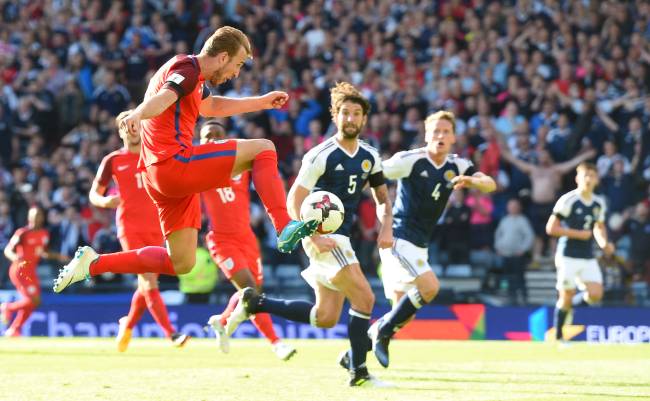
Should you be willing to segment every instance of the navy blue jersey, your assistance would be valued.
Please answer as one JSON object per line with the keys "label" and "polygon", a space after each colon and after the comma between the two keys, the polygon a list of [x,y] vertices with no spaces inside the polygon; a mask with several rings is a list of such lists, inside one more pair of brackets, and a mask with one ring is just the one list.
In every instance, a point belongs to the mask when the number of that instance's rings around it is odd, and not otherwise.
{"label": "navy blue jersey", "polygon": [[349,236],[351,226],[355,218],[363,189],[369,179],[370,175],[381,173],[382,169],[379,155],[376,149],[361,140],[355,154],[350,154],[339,145],[336,139],[332,137],[313,148],[304,155],[300,171],[296,179],[296,183],[313,192],[321,190],[333,193],[341,199],[345,209],[344,221],[335,234]]}
{"label": "navy blue jersey", "polygon": [[[583,230],[592,230],[596,222],[604,222],[605,218],[606,206],[604,199],[594,194],[590,202],[584,201],[577,190],[573,190],[560,197],[553,209],[553,213],[557,218],[561,220],[562,226],[572,229]],[[569,257],[576,258],[589,259],[594,258],[593,247],[593,239],[583,240],[571,239],[563,235],[558,242],[557,253]]]}
{"label": "navy blue jersey", "polygon": [[396,198],[393,209],[393,231],[394,237],[406,240],[420,247],[427,247],[432,238],[438,220],[444,211],[453,187],[450,180],[459,175],[472,175],[476,172],[471,162],[456,155],[448,155],[443,164],[439,166],[434,163],[428,155],[426,148],[421,148],[410,151],[399,152],[389,159],[383,162],[384,177],[391,179],[398,179],[398,184]]}

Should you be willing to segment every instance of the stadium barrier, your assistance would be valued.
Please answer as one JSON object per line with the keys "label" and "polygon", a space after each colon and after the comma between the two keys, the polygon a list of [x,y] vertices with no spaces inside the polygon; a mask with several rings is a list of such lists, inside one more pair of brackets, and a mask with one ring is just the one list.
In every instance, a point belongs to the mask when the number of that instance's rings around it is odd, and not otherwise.
{"label": "stadium barrier", "polygon": [[[482,340],[540,341],[553,337],[552,319],[553,307],[495,307],[478,304],[459,304],[446,306],[433,305],[425,307],[418,313],[417,318],[396,335],[398,339]],[[117,334],[118,326],[117,320],[128,312],[130,294],[111,295],[71,295],[52,298],[48,297],[41,307],[34,312],[23,328],[23,336],[65,336],[112,337]],[[577,308],[572,326],[565,327],[564,333],[573,340],[600,343],[633,343],[650,342],[650,322],[647,308]],[[183,332],[196,337],[207,337],[213,334],[204,330],[205,323],[210,315],[218,313],[224,308],[220,305],[185,305],[169,306],[171,322]],[[340,323],[331,329],[322,329],[287,321],[274,317],[274,324],[279,336],[287,338],[346,339],[347,325],[347,314],[345,308]],[[134,329],[133,337],[163,337],[163,332],[146,312],[144,317]],[[261,336],[249,322],[244,322],[234,334],[235,338],[253,338]],[[377,307],[373,313],[376,318],[387,311],[387,307]],[[8,301],[8,294],[0,294],[0,300]]]}

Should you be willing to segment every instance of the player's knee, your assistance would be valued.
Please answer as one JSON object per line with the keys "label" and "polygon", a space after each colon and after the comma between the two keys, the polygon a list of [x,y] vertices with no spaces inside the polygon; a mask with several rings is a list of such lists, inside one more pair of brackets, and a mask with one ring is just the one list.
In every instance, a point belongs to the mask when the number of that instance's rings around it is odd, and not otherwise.
{"label": "player's knee", "polygon": [[588,292],[588,303],[595,303],[600,302],[603,296],[603,290],[601,289],[597,289],[589,291]]}
{"label": "player's knee", "polygon": [[173,260],[174,270],[177,274],[187,274],[192,270],[196,262],[196,258],[194,254],[179,260]]}
{"label": "player's knee", "polygon": [[439,291],[440,285],[438,280],[435,278],[422,283],[418,289],[423,299],[426,303],[430,303],[437,295]]}
{"label": "player's knee", "polygon": [[333,328],[338,322],[339,316],[332,312],[327,311],[322,313],[318,313],[317,320],[317,326],[320,328]]}
{"label": "player's knee", "polygon": [[374,306],[375,301],[375,297],[372,291],[368,290],[363,292],[358,298],[351,302],[352,309],[356,310],[360,312],[370,314]]}

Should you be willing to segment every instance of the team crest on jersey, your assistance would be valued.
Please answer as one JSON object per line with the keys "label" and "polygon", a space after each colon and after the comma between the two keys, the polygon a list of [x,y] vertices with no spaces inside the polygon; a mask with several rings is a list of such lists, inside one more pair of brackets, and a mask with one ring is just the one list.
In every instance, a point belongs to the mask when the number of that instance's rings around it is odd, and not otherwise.
{"label": "team crest on jersey", "polygon": [[371,166],[371,161],[367,159],[366,159],[362,161],[361,166],[362,170],[364,173],[368,173],[371,169],[372,165]]}
{"label": "team crest on jersey", "polygon": [[456,177],[456,173],[452,170],[446,170],[443,175],[445,179],[446,180],[450,182]]}
{"label": "team crest on jersey", "polygon": [[582,214],[582,208],[577,208],[576,210],[576,214]]}

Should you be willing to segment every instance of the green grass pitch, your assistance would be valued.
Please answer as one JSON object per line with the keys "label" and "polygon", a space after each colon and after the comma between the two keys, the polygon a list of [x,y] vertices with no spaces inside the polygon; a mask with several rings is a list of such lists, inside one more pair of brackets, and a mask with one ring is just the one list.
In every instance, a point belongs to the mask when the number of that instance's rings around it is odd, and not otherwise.
{"label": "green grass pitch", "polygon": [[457,401],[476,400],[577,400],[650,400],[650,345],[599,345],[576,343],[563,350],[551,343],[469,341],[465,342],[437,341],[394,341],[391,347],[391,368],[382,369],[372,354],[368,355],[370,371],[383,380],[392,382],[396,387],[389,389],[347,388],[347,373],[336,364],[337,355],[348,345],[345,341],[323,340],[289,341],[298,348],[298,354],[288,362],[278,361],[267,343],[261,340],[233,340],[231,354],[220,354],[213,339],[192,339],[184,349],[174,349],[161,339],[134,339],[126,353],[118,354],[111,339],[67,338],[63,339],[26,338],[22,339],[0,339],[0,400],[17,401],[166,400],[306,401],[449,400]]}

